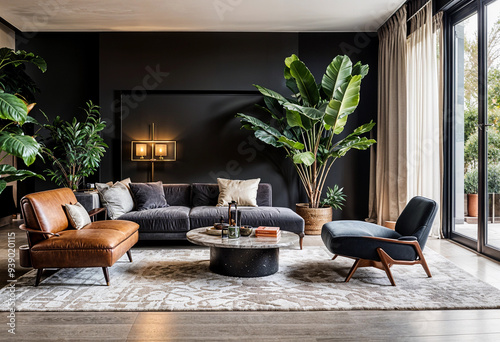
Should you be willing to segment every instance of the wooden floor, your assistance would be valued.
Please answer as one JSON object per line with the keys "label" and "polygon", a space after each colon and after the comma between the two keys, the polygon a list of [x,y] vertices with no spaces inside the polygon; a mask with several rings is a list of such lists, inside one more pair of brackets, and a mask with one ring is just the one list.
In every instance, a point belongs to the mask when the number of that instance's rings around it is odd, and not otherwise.
{"label": "wooden floor", "polygon": [[[265,312],[70,312],[16,313],[16,335],[8,334],[7,313],[0,313],[0,341],[172,341],[225,341],[229,340],[246,341],[482,341],[500,341],[500,310],[435,310],[431,311],[369,311]],[[427,247],[438,252],[468,272],[500,289],[500,264],[446,240],[429,239]],[[7,232],[16,232],[16,247],[26,243],[25,234],[16,228],[17,223],[0,229],[0,282],[2,286],[7,283]],[[304,245],[322,245],[321,238],[306,236]],[[16,278],[27,270],[16,267]],[[160,245],[151,248],[171,248],[172,244],[168,242],[166,247]]]}

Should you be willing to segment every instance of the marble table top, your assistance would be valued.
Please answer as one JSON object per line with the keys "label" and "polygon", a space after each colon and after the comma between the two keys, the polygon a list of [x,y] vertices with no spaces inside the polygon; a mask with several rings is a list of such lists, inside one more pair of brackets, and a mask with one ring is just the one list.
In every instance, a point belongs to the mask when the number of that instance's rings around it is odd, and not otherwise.
{"label": "marble table top", "polygon": [[255,237],[253,234],[247,237],[243,236],[237,239],[228,239],[222,240],[221,236],[209,235],[204,232],[211,227],[203,227],[190,230],[187,234],[187,240],[195,244],[209,247],[230,248],[261,249],[276,248],[288,246],[298,242],[299,238],[297,234],[286,231],[281,231],[281,235],[280,239],[263,237]]}

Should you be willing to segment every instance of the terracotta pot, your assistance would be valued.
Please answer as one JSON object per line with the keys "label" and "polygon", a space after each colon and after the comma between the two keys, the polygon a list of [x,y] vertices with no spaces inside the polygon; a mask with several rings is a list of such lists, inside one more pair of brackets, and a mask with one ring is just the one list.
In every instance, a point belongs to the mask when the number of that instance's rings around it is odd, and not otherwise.
{"label": "terracotta pot", "polygon": [[325,223],[332,221],[332,207],[313,208],[309,208],[309,204],[305,203],[296,203],[296,211],[298,215],[302,217],[305,221],[305,235],[320,235],[322,227]]}
{"label": "terracotta pot", "polygon": [[467,201],[468,215],[472,217],[477,217],[478,215],[478,194],[468,194],[467,196],[468,200]]}

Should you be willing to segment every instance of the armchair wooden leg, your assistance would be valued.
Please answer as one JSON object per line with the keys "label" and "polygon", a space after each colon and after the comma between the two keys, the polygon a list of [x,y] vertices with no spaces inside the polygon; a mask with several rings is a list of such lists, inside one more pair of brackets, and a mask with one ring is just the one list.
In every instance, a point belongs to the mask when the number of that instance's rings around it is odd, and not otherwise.
{"label": "armchair wooden leg", "polygon": [[415,246],[419,259],[420,262],[426,273],[428,277],[432,277],[431,273],[425,258],[419,244],[416,244]]}
{"label": "armchair wooden leg", "polygon": [[300,233],[299,236],[299,240],[300,248],[302,251],[303,247],[303,239],[305,234],[304,233]]}
{"label": "armchair wooden leg", "polygon": [[393,259],[381,248],[377,248],[377,251],[381,260],[381,262],[383,266],[383,268],[387,275],[392,285],[392,286],[396,286],[394,279],[390,270],[390,268],[392,265]]}
{"label": "armchair wooden leg", "polygon": [[354,263],[345,280],[345,282],[349,282],[349,281],[357,269],[359,267],[362,260],[360,259],[356,259],[356,261]]}
{"label": "armchair wooden leg", "polygon": [[128,258],[130,262],[134,262],[133,261],[131,253],[131,250],[128,250],[127,253]]}
{"label": "armchair wooden leg", "polygon": [[336,259],[338,256],[336,253],[332,258],[332,261]]}
{"label": "armchair wooden leg", "polygon": [[42,268],[38,269],[37,268],[37,273],[35,282],[35,286],[38,286],[41,280],[42,274],[44,269]]}
{"label": "armchair wooden leg", "polygon": [[108,287],[110,283],[109,276],[108,268],[106,267],[102,267],[102,268],[106,282],[106,283]]}

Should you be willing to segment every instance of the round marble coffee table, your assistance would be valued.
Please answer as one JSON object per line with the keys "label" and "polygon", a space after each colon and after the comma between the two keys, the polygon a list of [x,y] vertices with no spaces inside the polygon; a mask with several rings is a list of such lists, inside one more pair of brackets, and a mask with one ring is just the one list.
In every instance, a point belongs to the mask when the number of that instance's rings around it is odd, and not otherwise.
{"label": "round marble coffee table", "polygon": [[256,236],[242,237],[238,239],[228,239],[223,241],[221,236],[208,235],[204,232],[210,227],[204,227],[191,230],[187,234],[187,240],[195,244],[210,247],[210,270],[221,275],[240,277],[260,277],[270,275],[276,273],[279,268],[279,248],[291,245],[298,242],[298,235],[287,231],[281,231],[281,236],[279,239],[255,237]]}

